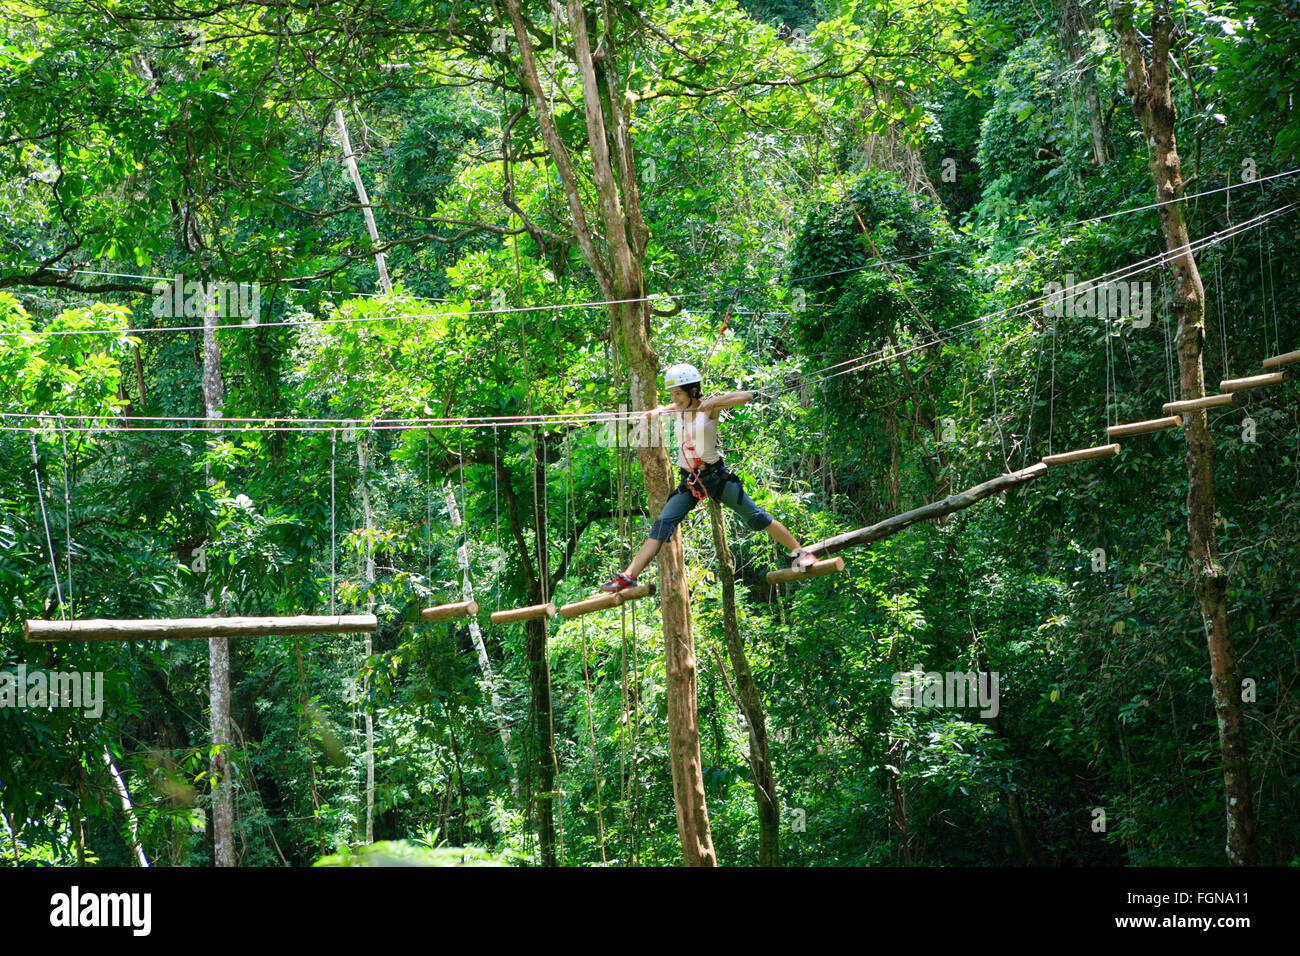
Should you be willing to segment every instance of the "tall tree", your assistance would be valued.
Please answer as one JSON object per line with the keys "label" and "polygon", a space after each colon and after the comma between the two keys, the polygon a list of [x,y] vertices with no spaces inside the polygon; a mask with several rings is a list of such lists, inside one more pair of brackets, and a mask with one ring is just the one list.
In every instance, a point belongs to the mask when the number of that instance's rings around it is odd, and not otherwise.
{"label": "tall tree", "polygon": [[748,660],[740,631],[736,606],[734,563],[727,539],[721,507],[717,500],[710,499],[709,508],[711,527],[719,567],[723,601],[724,637],[734,677],[733,695],[745,718],[749,742],[748,755],[759,820],[759,863],[763,866],[780,866],[780,805],[768,743],[766,716],[761,697]]}
{"label": "tall tree", "polygon": [[[643,260],[649,231],[641,216],[634,152],[624,108],[625,92],[619,65],[620,49],[609,7],[599,26],[596,11],[586,11],[577,0],[566,2],[572,61],[580,78],[594,200],[586,199],[575,172],[571,151],[559,134],[534,54],[534,40],[519,0],[504,0],[519,52],[514,68],[527,89],[540,134],[559,175],[569,212],[572,233],[607,302],[612,334],[622,360],[631,372],[633,410],[656,406],[660,363],[651,343]],[[695,648],[680,539],[675,535],[657,555],[666,662],[669,738],[678,831],[687,865],[716,864],[703,786],[697,713]],[[639,447],[638,454],[652,510],[662,509],[673,487],[668,460],[661,445]],[[592,32],[598,32],[599,62],[593,51]]]}
{"label": "tall tree", "polygon": [[[228,752],[231,740],[230,683],[230,654],[228,638],[209,638],[209,673],[210,729],[213,751],[210,771],[214,789],[213,816],[214,861],[218,867],[234,866],[233,823],[233,793]],[[205,417],[211,427],[217,427],[222,414],[224,399],[220,346],[216,338],[217,311],[211,297],[205,295],[202,391]],[[204,597],[206,607],[221,613],[219,601],[208,590]],[[205,481],[209,487],[215,483],[208,465],[205,469]],[[203,288],[209,287],[206,269],[203,275]]]}
{"label": "tall tree", "polygon": [[[552,700],[546,653],[547,630],[545,618],[525,621],[525,649],[530,690],[530,719],[538,746],[537,766],[540,795],[535,807],[537,811],[536,826],[543,865],[553,865],[558,862],[556,851],[556,808],[555,789],[558,767],[553,729]],[[538,573],[533,573],[534,562],[525,541],[519,498],[514,488],[510,473],[497,455],[493,462],[506,508],[507,523],[518,553],[528,602],[533,606],[547,601],[546,580],[542,559],[546,546],[545,522],[538,519],[536,544]],[[538,481],[538,468],[531,469],[535,491]]]}
{"label": "tall tree", "polygon": [[[1178,319],[1177,348],[1181,400],[1205,396],[1202,356],[1205,311],[1204,288],[1190,242],[1184,205],[1180,201],[1185,187],[1175,137],[1176,112],[1169,77],[1176,26],[1167,0],[1154,0],[1151,6],[1149,60],[1135,24],[1134,3],[1126,0],[1109,5],[1125,73],[1125,88],[1148,145],[1148,166],[1155,188],[1163,238],[1175,284],[1173,303]],[[1219,732],[1226,815],[1226,854],[1230,865],[1250,865],[1256,862],[1256,828],[1236,653],[1227,622],[1226,597],[1229,573],[1219,560],[1215,534],[1214,444],[1205,409],[1183,414],[1187,473],[1188,557],[1207,639],[1211,668],[1211,685]]]}
{"label": "tall tree", "polygon": [[1077,0],[1056,0],[1061,44],[1070,62],[1067,67],[1067,79],[1082,95],[1092,151],[1092,164],[1097,167],[1104,166],[1110,158],[1106,142],[1105,118],[1102,111],[1096,67],[1090,62],[1094,57],[1092,51],[1080,42],[1081,35],[1092,31],[1095,26],[1091,12]]}

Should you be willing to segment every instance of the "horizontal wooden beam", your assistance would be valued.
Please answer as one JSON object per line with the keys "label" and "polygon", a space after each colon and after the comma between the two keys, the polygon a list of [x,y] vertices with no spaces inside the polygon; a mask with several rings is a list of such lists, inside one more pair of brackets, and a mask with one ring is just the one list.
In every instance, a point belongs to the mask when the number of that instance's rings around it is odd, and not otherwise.
{"label": "horizontal wooden beam", "polygon": [[465,601],[426,608],[421,611],[421,619],[426,622],[443,620],[461,617],[471,617],[478,613],[478,604],[473,601]]}
{"label": "horizontal wooden beam", "polygon": [[1225,394],[1213,395],[1195,399],[1177,401],[1166,403],[1161,407],[1165,414],[1178,414],[1199,409],[1232,405],[1235,403],[1235,394],[1230,392]]}
{"label": "horizontal wooden beam", "polygon": [[776,584],[797,581],[807,578],[823,576],[840,572],[844,570],[844,562],[842,557],[836,557],[831,559],[821,560],[804,569],[790,568],[770,571],[766,575],[766,579],[769,584]]}
{"label": "horizontal wooden beam", "polygon": [[656,594],[656,585],[648,584],[635,586],[611,593],[598,595],[560,607],[558,613],[562,618],[571,619],[586,614],[621,606],[626,603]]}
{"label": "horizontal wooden beam", "polygon": [[1098,446],[1045,456],[1040,463],[1051,466],[1114,456],[1119,453],[1121,446],[1116,443]]}
{"label": "horizontal wooden beam", "polygon": [[1300,361],[1300,350],[1297,350],[1264,359],[1262,364],[1264,368],[1269,369],[1279,368],[1285,365],[1292,364]]}
{"label": "horizontal wooden beam", "polygon": [[619,606],[621,602],[619,593],[606,593],[559,607],[559,615],[566,619],[572,619],[582,615]]}
{"label": "horizontal wooden beam", "polygon": [[1286,372],[1272,372],[1234,379],[1222,380],[1219,385],[1221,392],[1233,392],[1271,385],[1280,384],[1286,380]]}
{"label": "horizontal wooden beam", "polygon": [[656,584],[639,585],[617,592],[620,605],[649,596],[653,596],[656,592]]}
{"label": "horizontal wooden beam", "polygon": [[95,619],[53,621],[28,619],[25,624],[26,640],[32,642],[72,641],[182,640],[227,637],[249,637],[336,633],[374,633],[377,628],[377,617],[371,614],[333,616],[228,617],[125,620]]}
{"label": "horizontal wooden beam", "polygon": [[1180,426],[1182,422],[1180,416],[1170,416],[1163,418],[1116,425],[1108,428],[1108,438],[1112,439],[1137,435]]}
{"label": "horizontal wooden beam", "polygon": [[885,539],[914,524],[938,518],[969,507],[983,499],[1046,474],[1049,466],[1040,462],[1017,471],[1001,475],[968,489],[953,494],[937,502],[927,504],[861,529],[843,533],[813,544],[805,545],[806,549],[820,556],[826,556],[848,548]]}
{"label": "horizontal wooden beam", "polygon": [[490,619],[493,624],[502,624],[523,621],[545,617],[554,617],[557,613],[557,609],[554,603],[548,603],[520,608],[497,611],[492,613]]}

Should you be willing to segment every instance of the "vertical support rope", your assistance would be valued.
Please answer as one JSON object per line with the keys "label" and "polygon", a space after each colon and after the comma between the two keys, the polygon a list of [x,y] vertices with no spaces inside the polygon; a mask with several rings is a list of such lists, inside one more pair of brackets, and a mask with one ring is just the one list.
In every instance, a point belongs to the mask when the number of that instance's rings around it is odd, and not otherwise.
{"label": "vertical support rope", "polygon": [[1219,326],[1221,338],[1223,373],[1223,378],[1231,378],[1230,360],[1226,330],[1226,320],[1222,278],[1222,254],[1216,258],[1215,267],[1215,274],[1216,296],[1218,302]]}
{"label": "vertical support rope", "polygon": [[426,553],[426,586],[432,595],[433,590],[432,577],[432,508],[431,463],[431,432],[427,426],[425,430],[426,500],[425,549]]}
{"label": "vertical support rope", "polygon": [[69,473],[68,463],[69,459],[64,416],[61,414],[57,416],[62,446],[63,460],[63,486],[65,505],[65,558],[67,567],[68,583],[68,614],[75,618],[74,587],[72,569],[71,513],[70,508]]}
{"label": "vertical support rope", "polygon": [[[498,437],[498,427],[493,424],[493,457],[494,509],[494,525],[496,549],[495,560],[503,557],[500,544],[499,489],[499,481],[498,468],[499,460]],[[501,573],[504,569],[504,565],[496,574],[494,584],[496,611],[501,609],[500,597],[501,593]]]}
{"label": "vertical support rope", "polygon": [[[1216,297],[1218,301],[1219,325],[1220,329],[1223,367],[1223,378],[1231,378],[1230,365],[1226,332],[1226,322],[1222,283],[1222,261],[1227,249],[1221,245],[1215,261],[1215,271]],[[1227,189],[1225,193],[1225,209],[1226,225],[1232,227],[1230,204],[1231,189]],[[1231,184],[1230,174],[1227,184]]]}
{"label": "vertical support rope", "polygon": [[548,603],[550,599],[549,586],[550,549],[549,528],[549,490],[548,486],[549,466],[546,449],[544,431],[541,431],[541,441],[542,459],[541,463],[542,477],[542,526],[546,533],[546,547],[542,555],[544,575],[543,582],[543,601]]}
{"label": "vertical support rope", "polygon": [[1110,316],[1106,314],[1104,318],[1105,324],[1105,351],[1106,361],[1105,384],[1105,409],[1106,427],[1109,428],[1111,424],[1111,410],[1113,386],[1113,370],[1111,340],[1111,327]]}
{"label": "vertical support rope", "polygon": [[997,391],[994,364],[990,364],[988,377],[990,381],[993,400],[993,415],[994,423],[998,433],[1001,451],[1004,459],[1004,466],[1007,471],[1011,470],[1007,453],[1005,437],[1001,425],[997,397]]}
{"label": "vertical support rope", "polygon": [[336,526],[336,470],[337,448],[337,428],[332,428],[331,433],[331,461],[330,484],[331,520],[331,566],[330,616],[336,615],[336,595],[337,591],[336,578],[337,537]]}
{"label": "vertical support rope", "polygon": [[[602,788],[595,734],[591,687],[589,672],[589,648],[586,632],[586,615],[579,617],[579,626],[583,658],[582,666],[590,746],[595,786],[597,813],[598,845],[602,864],[608,863],[606,859]],[[573,486],[573,464],[571,442],[571,433],[566,431],[565,438],[567,489],[566,514],[565,522],[567,527],[565,546],[567,550],[570,534],[574,539],[574,554],[578,551],[576,539],[578,533]]]}
{"label": "vertical support rope", "polygon": [[50,532],[39,472],[39,460],[35,437],[35,429],[29,434],[31,446],[37,495],[43,521],[60,614],[61,619],[66,619],[66,609],[64,604],[58,570]]}
{"label": "vertical support rope", "polygon": [[[367,631],[364,641],[364,665],[362,674],[361,699],[365,732],[366,797],[365,808],[365,838],[367,845],[374,842],[373,830],[375,797],[374,733],[374,716],[372,710],[370,670],[372,663],[373,648],[372,635]],[[367,584],[367,608],[373,615],[375,606],[374,589],[375,585],[374,538],[368,486],[369,453],[366,444],[366,434],[358,435],[359,479],[362,499],[366,540],[364,544],[364,574]]]}
{"label": "vertical support rope", "polygon": [[1276,285],[1274,275],[1273,262],[1271,254],[1272,244],[1270,240],[1268,258],[1269,266],[1267,275],[1272,305],[1272,311],[1274,338],[1274,350],[1272,354],[1278,354],[1282,352],[1278,322],[1278,312],[1276,304]]}
{"label": "vertical support rope", "polygon": [[1031,445],[1034,411],[1038,393],[1043,353],[1045,345],[1044,338],[1040,336],[1038,353],[1036,359],[1035,376],[1033,388],[1028,403],[1028,417],[1021,466],[1022,470],[1028,463],[1028,457]]}
{"label": "vertical support rope", "polygon": [[[467,499],[465,489],[463,447],[463,436],[459,436],[457,443],[457,448],[459,472],[459,479],[460,499],[458,505],[462,516],[467,517]],[[468,532],[464,531],[460,536],[461,540],[458,547],[462,544],[466,545],[466,555],[467,549]]]}
{"label": "vertical support rope", "polygon": [[[620,652],[619,743],[619,803],[621,818],[620,832],[623,858],[628,858],[628,826],[627,735],[630,728],[630,713],[628,707],[626,611],[625,605],[619,605]],[[614,439],[609,465],[609,501],[614,504],[614,547],[621,552],[621,489],[617,487],[616,478],[623,426],[620,420],[612,424]],[[619,562],[618,567],[625,566]]]}
{"label": "vertical support rope", "polygon": [[1169,331],[1169,308],[1171,301],[1169,293],[1169,288],[1166,284],[1165,273],[1160,272],[1160,310],[1161,324],[1165,326],[1165,377],[1169,385],[1169,397],[1172,402],[1179,395],[1175,391],[1174,372],[1174,340]]}
{"label": "vertical support rope", "polygon": [[1058,318],[1054,316],[1052,324],[1052,354],[1049,399],[1049,422],[1048,455],[1052,454],[1054,434],[1054,410],[1055,388],[1055,367],[1057,347],[1057,336]]}

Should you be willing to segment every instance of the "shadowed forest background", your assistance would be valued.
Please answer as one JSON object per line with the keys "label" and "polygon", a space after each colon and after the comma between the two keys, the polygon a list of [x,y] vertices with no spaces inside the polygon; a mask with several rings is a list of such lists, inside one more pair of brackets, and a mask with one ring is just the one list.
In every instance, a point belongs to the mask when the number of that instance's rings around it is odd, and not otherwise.
{"label": "shadowed forest background", "polygon": [[[26,643],[24,620],[376,613],[374,637],[308,635],[231,641],[230,744],[220,754],[234,798],[233,860],[246,867],[365,862],[367,844],[421,862],[667,865],[682,862],[669,751],[669,684],[658,600],[534,627],[489,624],[489,610],[582,600],[625,564],[655,518],[636,455],[590,417],[633,407],[637,384],[605,285],[571,227],[575,201],[602,208],[570,9],[538,2],[3,2],[0,47],[0,668],[104,673],[104,712],[0,705],[0,859],[6,864],[211,865],[214,857],[207,642]],[[1106,426],[1155,417],[1177,394],[1176,320],[1145,139],[1128,98],[1112,10],[1091,0],[836,2],[610,0],[586,5],[599,88],[587,93],[625,121],[629,142],[610,141],[622,195],[636,179],[648,339],[662,364],[707,362],[705,394],[755,388],[761,398],[723,417],[719,441],[750,495],[807,543],[871,524],[1059,452],[1106,443]],[[789,588],[764,581],[786,555],[724,511],[735,569],[735,618],[764,710],[785,865],[1222,865],[1225,783],[1205,634],[1189,572],[1185,442],[1176,428],[1124,440],[1120,456],[1067,466],[949,517],[843,553],[846,571]],[[1251,1],[1173,6],[1172,90],[1190,233],[1204,286],[1206,391],[1300,345],[1297,290],[1300,5]],[[1259,863],[1300,866],[1300,403],[1294,380],[1213,408],[1215,527],[1240,678]],[[706,509],[697,507],[680,528],[696,652],[700,761],[714,850],[724,866],[761,862],[750,736],[724,632],[727,591]],[[257,288],[256,315],[224,314],[214,337],[223,431],[205,433],[204,306],[169,314],[173,276]],[[895,707],[892,674],[910,671],[998,673],[999,710]],[[1047,286],[1118,275],[1147,289],[1149,315],[1044,310]],[[421,623],[419,609],[461,599],[469,575],[495,694],[467,620]],[[521,84],[512,10],[522,10],[553,127]],[[575,158],[570,183],[551,160],[556,142]],[[612,246],[605,221],[592,215],[597,257]],[[1142,39],[1151,4],[1132,5]],[[373,209],[373,242],[356,179]]]}

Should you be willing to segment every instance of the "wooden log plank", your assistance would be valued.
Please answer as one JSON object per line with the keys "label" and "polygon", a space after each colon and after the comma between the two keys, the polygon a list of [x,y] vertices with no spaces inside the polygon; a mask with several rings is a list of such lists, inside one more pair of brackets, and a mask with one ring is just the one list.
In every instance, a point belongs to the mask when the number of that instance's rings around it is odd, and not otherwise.
{"label": "wooden log plank", "polygon": [[656,592],[656,584],[647,584],[624,589],[617,593],[620,605],[649,596],[653,596]]}
{"label": "wooden log plank", "polygon": [[559,615],[566,619],[572,619],[582,615],[619,606],[621,601],[618,593],[606,593],[559,607]]}
{"label": "wooden log plank", "polygon": [[766,574],[767,583],[775,584],[801,580],[806,578],[817,577],[840,572],[844,570],[844,562],[842,558],[837,557],[819,561],[807,568],[803,569],[788,568],[771,571]]}
{"label": "wooden log plank", "polygon": [[491,613],[491,623],[500,624],[522,621],[544,617],[554,617],[557,613],[557,609],[554,603],[548,603],[520,608],[503,610]]}
{"label": "wooden log plank", "polygon": [[935,519],[969,507],[983,499],[1046,474],[1049,466],[1040,462],[1023,469],[998,476],[974,487],[953,494],[939,501],[927,504],[861,529],[843,533],[805,547],[817,555],[826,556],[848,548],[884,539],[918,522]]}
{"label": "wooden log plank", "polygon": [[1082,449],[1046,456],[1042,459],[1042,463],[1049,466],[1072,463],[1080,461],[1091,460],[1113,456],[1119,453],[1121,446],[1116,443]]}
{"label": "wooden log plank", "polygon": [[1219,386],[1221,392],[1233,392],[1271,385],[1280,384],[1286,380],[1286,372],[1273,372],[1240,378],[1222,380]]}
{"label": "wooden log plank", "polygon": [[1147,433],[1174,427],[1181,426],[1182,422],[1180,416],[1171,416],[1163,418],[1116,425],[1108,428],[1108,438],[1112,439]]}
{"label": "wooden log plank", "polygon": [[422,621],[438,621],[461,617],[471,617],[478,613],[478,603],[471,601],[458,602],[422,609],[421,616]]}
{"label": "wooden log plank", "polygon": [[608,609],[655,594],[656,584],[646,584],[624,589],[618,592],[598,595],[560,607],[558,612],[561,617],[570,619],[592,612]]}
{"label": "wooden log plank", "polygon": [[58,621],[28,620],[25,624],[26,640],[32,642],[118,640],[178,640],[336,633],[373,633],[377,628],[377,617],[372,614],[348,615],[257,617],[227,617],[133,620],[91,619]]}
{"label": "wooden log plank", "polygon": [[1269,369],[1279,368],[1285,365],[1292,364],[1300,361],[1300,350],[1298,350],[1267,358],[1262,363],[1264,368]]}
{"label": "wooden log plank", "polygon": [[1165,403],[1161,409],[1167,414],[1178,414],[1199,409],[1231,405],[1235,404],[1235,393],[1206,396],[1198,399],[1184,400]]}

